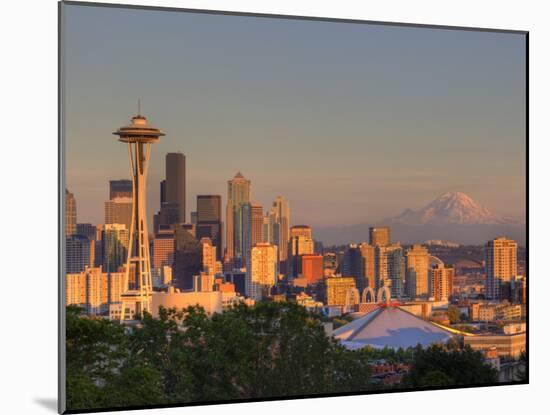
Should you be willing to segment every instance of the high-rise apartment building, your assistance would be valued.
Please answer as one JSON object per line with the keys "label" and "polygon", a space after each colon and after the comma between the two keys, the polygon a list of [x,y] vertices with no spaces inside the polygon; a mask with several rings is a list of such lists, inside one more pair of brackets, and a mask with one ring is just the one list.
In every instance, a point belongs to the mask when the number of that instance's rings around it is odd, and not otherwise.
{"label": "high-rise apartment building", "polygon": [[122,179],[120,180],[109,180],[109,200],[113,200],[116,198],[132,198],[133,193],[132,184],[131,180]]}
{"label": "high-rise apartment building", "polygon": [[392,298],[400,298],[403,294],[404,265],[403,250],[399,243],[388,245],[375,245],[375,263],[376,289],[383,287],[390,287]]}
{"label": "high-rise apartment building", "polygon": [[247,269],[246,280],[246,295],[254,299],[259,300],[268,296],[272,287],[276,284],[278,272],[278,264],[277,247],[267,243],[258,243],[251,249],[250,260],[250,265]]}
{"label": "high-rise apartment building", "polygon": [[221,195],[197,195],[196,226],[197,239],[205,237],[211,239],[212,243],[216,248],[216,259],[221,260],[223,256],[223,243],[221,209]]}
{"label": "high-rise apartment building", "polygon": [[232,179],[228,181],[228,191],[226,213],[226,235],[227,257],[232,262],[239,268],[242,264],[243,259],[242,244],[242,217],[241,206],[243,203],[250,202],[250,190],[251,182],[244,177],[239,171]]}
{"label": "high-rise apartment building", "polygon": [[81,272],[66,274],[66,305],[76,305],[84,309],[87,314],[94,315],[108,315],[109,304],[119,303],[124,289],[123,285],[124,281],[124,273],[107,273],[96,267],[89,267]]}
{"label": "high-rise apartment building", "polygon": [[390,227],[369,227],[369,241],[370,245],[378,246],[382,246],[389,245],[391,242],[390,231]]}
{"label": "high-rise apartment building", "polygon": [[490,299],[500,299],[502,285],[511,281],[517,274],[517,242],[513,240],[502,237],[487,242],[485,250],[486,252],[486,296]]}
{"label": "high-rise apartment building", "polygon": [[447,300],[451,297],[453,292],[453,288],[454,268],[450,266],[446,266],[442,263],[439,263],[430,269],[431,277],[431,295],[435,301],[443,301]]}
{"label": "high-rise apartment building", "polygon": [[429,253],[427,249],[421,245],[414,245],[406,251],[406,289],[407,295],[412,299],[419,298],[427,298],[430,296],[429,277]]}
{"label": "high-rise apartment building", "polygon": [[290,238],[290,208],[288,203],[284,197],[278,196],[273,203],[270,212],[272,213],[275,223],[277,223],[278,234],[277,238],[278,242],[279,268],[282,273],[288,273],[288,245]]}
{"label": "high-rise apartment building", "polygon": [[77,214],[76,201],[74,195],[66,189],[65,192],[65,235],[72,235],[76,233],[77,228]]}

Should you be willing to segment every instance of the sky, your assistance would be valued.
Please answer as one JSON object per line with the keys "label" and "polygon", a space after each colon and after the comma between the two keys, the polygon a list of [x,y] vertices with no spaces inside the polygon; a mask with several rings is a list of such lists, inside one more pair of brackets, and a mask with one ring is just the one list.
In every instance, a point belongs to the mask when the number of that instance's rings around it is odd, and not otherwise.
{"label": "sky", "polygon": [[128,123],[137,112],[137,102],[140,97],[142,112],[151,124],[167,134],[153,145],[148,184],[148,218],[159,209],[159,183],[164,177],[164,158],[167,152],[184,152],[187,160],[187,212],[195,210],[197,194],[220,194],[226,204],[227,182],[239,171],[252,182],[252,199],[267,209],[279,194],[289,200],[292,225],[333,226],[367,223],[393,216],[408,208],[419,209],[446,191],[463,191],[493,212],[525,220],[526,117],[525,108],[525,37],[520,34],[222,15],[69,5],[65,7],[64,73],[66,185],[76,197],[79,223],[104,223],[104,203],[108,198],[108,179],[130,178],[127,149],[111,132]]}

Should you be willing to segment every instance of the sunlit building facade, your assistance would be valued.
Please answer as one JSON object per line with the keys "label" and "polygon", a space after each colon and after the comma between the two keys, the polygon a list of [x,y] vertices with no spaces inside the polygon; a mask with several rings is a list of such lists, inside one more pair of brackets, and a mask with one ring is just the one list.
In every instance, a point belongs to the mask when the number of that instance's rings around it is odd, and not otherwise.
{"label": "sunlit building facade", "polygon": [[486,245],[486,271],[487,275],[486,284],[486,294],[488,299],[500,299],[501,287],[504,283],[510,282],[517,274],[517,242],[513,240],[501,237],[490,241]]}
{"label": "sunlit building facade", "polygon": [[132,216],[132,197],[115,197],[115,198],[105,202],[104,208],[105,210],[105,224],[124,224],[128,230],[130,228]]}
{"label": "sunlit building facade", "polygon": [[277,247],[267,243],[260,243],[251,248],[250,265],[247,269],[246,282],[246,292],[247,296],[255,300],[259,300],[268,296],[271,288],[276,284],[278,272],[278,264]]}
{"label": "sunlit building facade", "polygon": [[446,301],[452,296],[453,290],[454,268],[450,266],[446,266],[443,264],[437,264],[430,269],[431,277],[431,297],[433,297],[435,301]]}
{"label": "sunlit building facade", "polygon": [[370,245],[379,246],[383,246],[391,244],[390,227],[369,227],[369,241]]}
{"label": "sunlit building facade", "polygon": [[66,189],[65,192],[65,235],[72,235],[76,233],[77,221],[77,213],[76,200],[73,194]]}

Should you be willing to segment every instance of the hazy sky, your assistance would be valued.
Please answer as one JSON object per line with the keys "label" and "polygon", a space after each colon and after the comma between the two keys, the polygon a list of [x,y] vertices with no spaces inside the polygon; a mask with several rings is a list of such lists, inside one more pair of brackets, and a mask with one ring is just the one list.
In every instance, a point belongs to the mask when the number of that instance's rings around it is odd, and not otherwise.
{"label": "hazy sky", "polygon": [[92,7],[66,6],[66,181],[77,200],[79,222],[103,223],[103,204],[108,198],[108,179],[129,178],[128,150],[111,132],[128,122],[137,111],[137,98],[142,98],[142,111],[153,125],[167,133],[152,149],[148,198],[150,213],[159,209],[159,181],[164,178],[164,154],[181,150],[187,156],[187,211],[195,210],[196,194],[221,194],[225,206],[228,180],[239,170],[252,181],[252,199],[268,207],[278,194],[289,200],[293,222],[318,226],[370,222],[400,213],[405,208],[418,209],[445,191],[463,191],[493,211],[523,219],[525,214],[525,42],[524,35],[405,27]]}

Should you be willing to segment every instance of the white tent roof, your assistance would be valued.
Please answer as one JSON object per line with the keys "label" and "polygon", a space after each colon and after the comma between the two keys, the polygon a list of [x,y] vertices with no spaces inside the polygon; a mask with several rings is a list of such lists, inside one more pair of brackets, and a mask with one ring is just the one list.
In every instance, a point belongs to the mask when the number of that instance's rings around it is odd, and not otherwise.
{"label": "white tent roof", "polygon": [[373,311],[341,327],[334,331],[334,337],[340,340],[345,347],[353,350],[368,346],[379,348],[387,347],[396,349],[400,347],[405,349],[420,344],[424,347],[434,343],[445,342],[454,336],[452,332],[397,307],[387,306]]}

